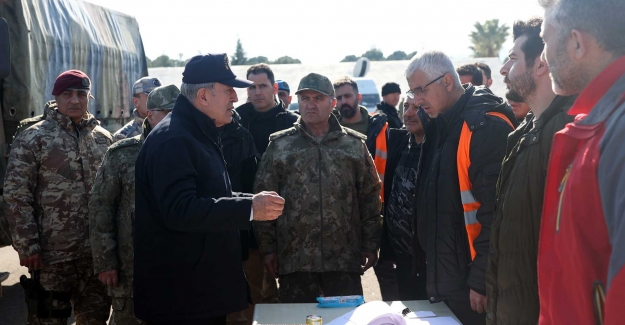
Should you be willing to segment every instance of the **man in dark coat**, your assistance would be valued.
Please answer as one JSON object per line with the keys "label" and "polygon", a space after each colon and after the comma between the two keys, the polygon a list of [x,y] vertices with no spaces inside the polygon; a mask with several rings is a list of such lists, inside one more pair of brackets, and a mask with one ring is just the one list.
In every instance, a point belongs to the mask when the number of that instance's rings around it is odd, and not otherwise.
{"label": "man in dark coat", "polygon": [[376,112],[379,113],[385,114],[387,117],[389,128],[393,128],[398,129],[403,127],[403,122],[399,115],[398,109],[396,108],[400,100],[401,90],[399,84],[393,82],[389,82],[382,86],[382,93],[383,101],[376,105]]}
{"label": "man in dark coat", "polygon": [[500,69],[507,87],[506,97],[515,101],[526,102],[531,110],[524,122],[508,138],[508,146],[497,188],[497,204],[491,232],[489,263],[486,276],[488,302],[487,307],[487,324],[509,325],[514,324],[537,324],[539,317],[539,303],[537,273],[538,243],[548,162],[554,134],[564,128],[567,123],[572,122],[574,118],[567,113],[575,98],[558,96],[552,90],[548,64],[539,59],[545,45],[540,36],[542,18],[535,18],[526,22],[516,21],[513,28],[514,46],[510,51],[508,62]]}
{"label": "man in dark coat", "polygon": [[462,85],[451,61],[443,52],[424,52],[411,62],[405,74],[411,90],[407,92],[432,120],[427,126],[417,193],[416,231],[419,245],[426,251],[427,273],[427,293],[431,302],[444,301],[463,324],[484,324],[486,301],[485,273],[487,265],[491,226],[495,201],[495,188],[502,160],[505,154],[507,136],[514,128],[515,118],[507,104],[485,87],[476,88],[469,84]]}
{"label": "man in dark coat", "polygon": [[135,316],[154,324],[226,324],[226,314],[246,309],[248,304],[248,290],[242,265],[239,231],[249,229],[251,220],[275,220],[282,212],[284,200],[275,193],[263,192],[256,195],[233,193],[221,149],[220,128],[232,121],[233,104],[238,99],[233,87],[246,87],[250,83],[237,79],[231,71],[226,54],[211,54],[192,58],[185,67],[180,94],[175,104],[174,111],[156,126],[143,145],[136,162],[136,187],[134,279]]}
{"label": "man in dark coat", "polygon": [[247,71],[247,79],[252,82],[247,91],[250,102],[237,107],[236,111],[240,116],[240,124],[250,132],[254,138],[255,144],[257,149],[260,154],[264,153],[269,143],[269,136],[273,133],[281,131],[290,128],[297,121],[298,116],[287,109],[285,103],[275,97],[279,90],[279,86],[276,82],[273,72],[267,64],[258,64],[250,67]]}

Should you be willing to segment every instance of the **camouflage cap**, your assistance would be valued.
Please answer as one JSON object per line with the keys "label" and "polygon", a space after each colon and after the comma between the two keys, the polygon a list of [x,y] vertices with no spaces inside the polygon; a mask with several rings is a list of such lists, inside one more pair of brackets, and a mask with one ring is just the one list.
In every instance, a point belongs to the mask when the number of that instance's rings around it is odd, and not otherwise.
{"label": "camouflage cap", "polygon": [[315,73],[310,73],[301,80],[297,92],[294,94],[297,94],[305,90],[312,90],[321,93],[321,94],[334,97],[335,95],[333,85],[330,80],[326,77]]}
{"label": "camouflage cap", "polygon": [[172,85],[162,86],[154,89],[149,93],[147,101],[147,110],[157,110],[164,109],[169,110],[173,109],[175,103],[180,91],[175,85],[171,84]]}
{"label": "camouflage cap", "polygon": [[135,82],[133,86],[133,89],[132,94],[134,95],[144,93],[148,94],[154,89],[162,85],[159,79],[157,78],[147,77],[143,77]]}

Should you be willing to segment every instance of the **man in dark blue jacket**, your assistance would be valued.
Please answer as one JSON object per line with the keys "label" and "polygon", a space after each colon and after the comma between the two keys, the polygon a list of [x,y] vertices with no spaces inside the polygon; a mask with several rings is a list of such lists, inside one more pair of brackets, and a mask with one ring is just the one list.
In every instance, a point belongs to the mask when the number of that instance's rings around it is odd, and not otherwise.
{"label": "man in dark blue jacket", "polygon": [[231,71],[225,53],[193,57],[184,68],[181,93],[174,106],[176,112],[169,115],[154,129],[144,143],[137,160],[136,184],[134,284],[135,315],[151,324],[226,324],[226,314],[248,308],[248,290],[242,265],[239,231],[249,229],[251,220],[275,220],[282,212],[284,200],[274,192],[263,192],[255,195],[232,192],[220,140],[221,127],[231,122],[233,105],[238,99],[233,87],[246,87],[250,83],[237,79]]}

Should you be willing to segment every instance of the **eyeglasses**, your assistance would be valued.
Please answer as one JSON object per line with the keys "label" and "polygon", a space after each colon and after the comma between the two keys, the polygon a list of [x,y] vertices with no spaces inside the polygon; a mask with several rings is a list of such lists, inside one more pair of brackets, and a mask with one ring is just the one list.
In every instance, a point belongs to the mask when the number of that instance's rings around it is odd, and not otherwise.
{"label": "eyeglasses", "polygon": [[447,74],[444,74],[433,80],[424,86],[422,87],[420,86],[415,88],[408,91],[407,91],[406,95],[410,98],[414,98],[416,94],[416,96],[421,96],[425,95],[426,89],[428,86],[444,77]]}

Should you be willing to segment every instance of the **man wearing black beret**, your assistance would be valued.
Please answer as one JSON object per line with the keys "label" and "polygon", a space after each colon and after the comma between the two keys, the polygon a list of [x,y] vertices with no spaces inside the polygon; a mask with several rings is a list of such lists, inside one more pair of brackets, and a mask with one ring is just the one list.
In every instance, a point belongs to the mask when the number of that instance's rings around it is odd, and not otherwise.
{"label": "man wearing black beret", "polygon": [[232,121],[234,104],[238,99],[234,87],[243,88],[251,85],[249,81],[237,79],[231,70],[226,54],[210,54],[193,57],[184,68],[180,95],[177,99],[172,112],[153,129],[140,151],[136,164],[136,182],[134,282],[135,315],[151,324],[226,324],[226,314],[246,309],[248,305],[248,290],[242,265],[239,230],[248,230],[252,220],[275,220],[282,212],[284,201],[276,192],[262,192],[255,195],[232,192],[226,165],[221,151],[220,128]]}

